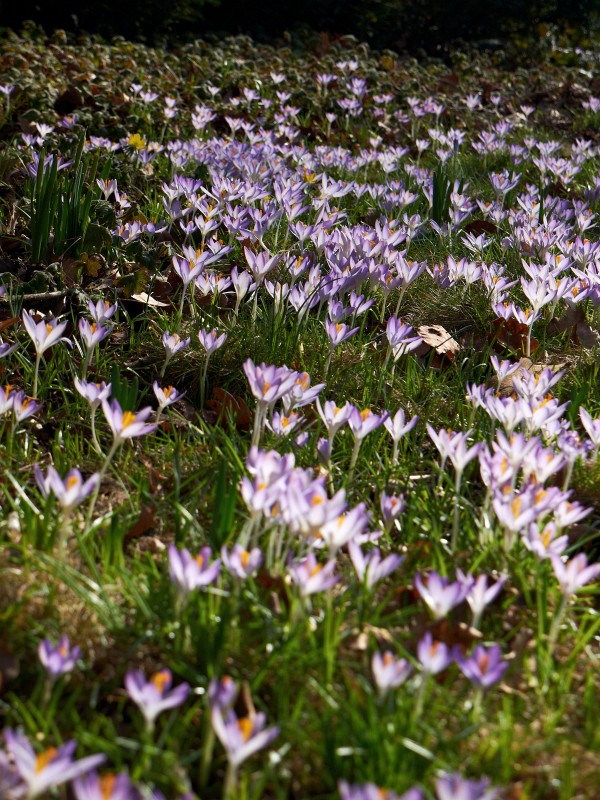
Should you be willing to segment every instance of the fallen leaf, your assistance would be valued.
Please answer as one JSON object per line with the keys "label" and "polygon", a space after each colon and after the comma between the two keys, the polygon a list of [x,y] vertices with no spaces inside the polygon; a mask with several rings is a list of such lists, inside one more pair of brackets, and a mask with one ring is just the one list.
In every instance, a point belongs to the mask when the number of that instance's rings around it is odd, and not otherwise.
{"label": "fallen leaf", "polygon": [[423,342],[415,352],[418,355],[426,355],[432,348],[438,356],[443,356],[452,362],[460,349],[460,345],[443,326],[434,324],[419,327],[417,331],[418,335],[422,338]]}
{"label": "fallen leaf", "polygon": [[5,320],[0,321],[0,332],[3,332],[4,330],[21,321],[19,317],[12,317]]}
{"label": "fallen leaf", "polygon": [[[493,322],[493,332],[489,338],[494,339],[503,346],[519,353],[520,355],[525,356],[527,352],[527,340],[529,328],[525,325],[512,318],[505,320],[501,318],[496,318]],[[530,354],[533,354],[539,347],[539,341],[532,336],[530,340]]]}
{"label": "fallen leaf", "polygon": [[214,415],[214,424],[224,425],[228,418],[232,419],[238,429],[243,430],[249,430],[252,417],[250,410],[244,399],[239,397],[234,396],[221,387],[214,387],[211,399],[207,401],[207,405]]}
{"label": "fallen leaf", "polygon": [[154,527],[156,516],[156,508],[153,504],[152,506],[142,506],[140,510],[140,514],[138,519],[134,525],[125,533],[123,541],[126,543],[130,541],[141,537]]}
{"label": "fallen leaf", "polygon": [[168,307],[169,304],[158,300],[144,292],[132,294],[130,299],[141,303],[148,306],[155,307]]}

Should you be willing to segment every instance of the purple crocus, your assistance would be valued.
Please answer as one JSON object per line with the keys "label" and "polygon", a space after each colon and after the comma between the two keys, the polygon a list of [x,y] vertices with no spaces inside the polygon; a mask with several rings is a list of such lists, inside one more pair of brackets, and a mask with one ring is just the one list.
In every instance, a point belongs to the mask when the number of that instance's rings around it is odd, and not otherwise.
{"label": "purple crocus", "polygon": [[291,390],[295,383],[298,373],[285,367],[268,366],[264,364],[256,365],[249,357],[244,363],[243,367],[250,386],[251,391],[260,406],[266,409],[272,406],[282,397]]}
{"label": "purple crocus", "polygon": [[49,789],[65,783],[95,768],[105,761],[105,757],[102,753],[84,758],[78,761],[73,761],[73,754],[77,746],[76,741],[69,741],[57,748],[52,747],[37,755],[26,736],[7,728],[4,733],[7,749],[13,759],[17,770],[26,788],[25,797],[29,800],[41,796]]}
{"label": "purple crocus", "polygon": [[393,554],[389,555],[385,559],[381,559],[380,551],[378,547],[373,548],[366,556],[359,545],[353,541],[348,542],[348,550],[355,570],[359,579],[365,582],[367,588],[370,589],[380,580],[386,577],[399,567],[404,559],[400,556]]}
{"label": "purple crocus", "polygon": [[226,547],[222,547],[221,554],[222,562],[233,577],[244,580],[258,570],[264,561],[264,557],[259,548],[254,548],[250,551],[246,550],[236,543],[229,553]]}
{"label": "purple crocus", "polygon": [[465,599],[473,582],[472,576],[467,580],[450,583],[446,577],[441,576],[435,571],[430,571],[425,585],[419,573],[415,577],[415,586],[420,595],[433,614],[436,620],[442,619],[455,607]]}
{"label": "purple crocus", "polygon": [[67,321],[59,323],[55,318],[48,321],[42,320],[37,324],[31,316],[25,309],[23,312],[23,323],[27,332],[33,341],[36,351],[36,355],[41,356],[48,349],[60,341],[64,341],[71,345],[71,341],[62,335],[68,325]]}
{"label": "purple crocus", "polygon": [[68,513],[87,498],[98,485],[100,477],[96,472],[85,481],[79,469],[71,469],[63,481],[54,467],[49,466],[45,477],[36,463],[34,470],[36,481],[41,493],[46,498],[52,493],[61,505],[64,512]]}
{"label": "purple crocus", "polygon": [[136,413],[129,411],[123,411],[118,401],[114,398],[110,403],[106,400],[102,400],[102,406],[105,417],[113,434],[115,444],[120,444],[129,439],[142,436],[152,432],[157,428],[156,424],[149,424],[144,421],[153,413],[153,409],[149,406]]}
{"label": "purple crocus", "polygon": [[107,773],[100,776],[95,770],[76,779],[73,783],[73,788],[76,800],[136,800],[139,796],[126,773],[115,774]]}
{"label": "purple crocus", "polygon": [[12,345],[7,342],[2,342],[0,337],[0,358],[6,357],[16,350],[19,345],[18,343]]}
{"label": "purple crocus", "polygon": [[457,658],[457,663],[460,669],[467,678],[473,683],[482,688],[488,688],[499,681],[508,667],[508,663],[502,657],[502,653],[499,645],[495,644],[489,648],[479,645],[474,649],[472,654],[467,658],[461,656]]}
{"label": "purple crocus", "polygon": [[117,304],[112,304],[108,301],[104,300],[98,300],[95,304],[92,300],[88,300],[88,309],[93,319],[97,325],[102,325],[114,315],[117,309]]}
{"label": "purple crocus", "polygon": [[472,780],[463,778],[460,774],[446,774],[436,780],[435,785],[437,800],[495,800],[498,795],[497,790],[489,787],[490,781],[486,778],[479,780]]}
{"label": "purple crocus", "polygon": [[60,676],[71,672],[74,668],[81,654],[81,649],[77,646],[71,647],[68,637],[66,635],[62,635],[55,646],[49,639],[45,639],[38,645],[38,654],[41,664],[45,669],[51,682],[55,682]]}
{"label": "purple crocus", "polygon": [[375,683],[380,693],[385,694],[390,688],[396,688],[405,682],[412,671],[412,667],[406,659],[396,658],[392,652],[387,651],[384,653],[374,652],[371,662],[371,669]]}
{"label": "purple crocus", "polygon": [[98,383],[88,382],[75,377],[74,382],[75,387],[79,394],[83,396],[88,402],[93,410],[100,406],[103,400],[106,400],[110,395],[111,389],[111,385],[104,382]]}
{"label": "purple crocus", "polygon": [[423,793],[418,789],[414,788],[400,796],[395,793],[388,790],[382,789],[372,783],[364,784],[348,784],[345,780],[340,780],[338,784],[338,788],[341,800],[423,800]]}
{"label": "purple crocus", "polygon": [[466,596],[466,600],[470,607],[473,614],[473,627],[477,628],[484,610],[498,595],[503,588],[506,578],[502,577],[497,581],[488,586],[488,575],[480,575],[476,580],[470,574],[464,575],[457,569],[457,573],[461,581],[469,586],[468,592]]}
{"label": "purple crocus", "polygon": [[12,394],[12,406],[16,422],[19,423],[32,416],[41,408],[43,404],[32,397],[26,396],[24,391],[20,390]]}
{"label": "purple crocus", "polygon": [[81,318],[78,323],[79,333],[87,349],[92,350],[97,344],[108,336],[111,332],[111,328],[103,326],[95,322],[90,324],[86,319]]}
{"label": "purple crocus", "polygon": [[179,550],[172,544],[168,548],[169,572],[171,581],[179,597],[185,601],[190,593],[199,587],[206,586],[214,582],[220,573],[221,563],[219,559],[210,563],[211,551],[210,547],[203,547],[197,557],[192,557],[187,549]]}
{"label": "purple crocus", "polygon": [[148,730],[152,730],[157,716],[163,711],[177,707],[185,701],[189,692],[189,684],[183,683],[171,690],[172,674],[170,670],[166,669],[156,673],[147,681],[143,673],[139,670],[127,673],[125,679],[125,687],[130,698],[137,704],[145,718]]}
{"label": "purple crocus", "polygon": [[228,761],[234,771],[248,758],[260,750],[270,745],[279,734],[279,727],[265,728],[266,718],[263,713],[252,713],[247,716],[239,718],[231,708],[224,714],[220,705],[214,705],[212,709],[211,718],[214,731],[226,750]]}
{"label": "purple crocus", "polygon": [[225,342],[227,338],[227,333],[223,333],[219,336],[216,329],[209,330],[200,329],[198,332],[198,338],[203,348],[209,356],[222,346]]}
{"label": "purple crocus", "polygon": [[417,656],[424,672],[428,674],[435,675],[444,670],[452,661],[452,656],[447,646],[442,642],[433,640],[432,634],[428,631],[420,641],[417,646]]}
{"label": "purple crocus", "polygon": [[161,387],[158,381],[153,381],[153,390],[159,405],[156,420],[158,421],[163,410],[165,408],[175,403],[182,397],[184,393],[179,392],[176,388],[171,385],[165,387]]}
{"label": "purple crocus", "polygon": [[307,557],[303,560],[294,564],[289,567],[289,574],[293,582],[299,587],[300,593],[303,597],[329,589],[338,582],[339,577],[333,574],[335,569],[336,564],[335,560],[331,560],[323,565],[317,562],[315,555],[310,552]]}
{"label": "purple crocus", "polygon": [[162,378],[166,370],[167,365],[173,356],[188,346],[191,340],[191,338],[183,339],[176,333],[171,334],[168,330],[163,333],[162,341],[166,352],[165,360],[161,369],[160,376]]}
{"label": "purple crocus", "polygon": [[560,586],[561,592],[566,596],[574,594],[586,584],[596,579],[600,574],[600,563],[588,565],[587,558],[584,553],[580,553],[565,563],[558,555],[550,554],[550,558],[551,564]]}

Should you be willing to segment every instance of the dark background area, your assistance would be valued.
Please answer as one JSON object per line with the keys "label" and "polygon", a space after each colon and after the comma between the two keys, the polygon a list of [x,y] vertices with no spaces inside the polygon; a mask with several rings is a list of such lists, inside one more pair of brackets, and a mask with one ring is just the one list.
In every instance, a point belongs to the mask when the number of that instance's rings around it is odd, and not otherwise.
{"label": "dark background area", "polygon": [[272,0],[98,0],[94,3],[71,0],[0,0],[0,26],[18,30],[25,20],[32,20],[49,32],[58,28],[74,32],[82,31],[99,34],[106,38],[117,35],[154,44],[164,44],[214,34],[249,34],[260,41],[276,40],[287,31],[309,30],[326,33],[330,36],[351,34],[377,48],[391,48],[410,53],[422,51],[432,54],[464,42],[493,47],[511,39],[540,36],[551,29],[584,36],[600,27],[600,0],[461,0],[457,3],[446,0],[295,0],[288,2]]}

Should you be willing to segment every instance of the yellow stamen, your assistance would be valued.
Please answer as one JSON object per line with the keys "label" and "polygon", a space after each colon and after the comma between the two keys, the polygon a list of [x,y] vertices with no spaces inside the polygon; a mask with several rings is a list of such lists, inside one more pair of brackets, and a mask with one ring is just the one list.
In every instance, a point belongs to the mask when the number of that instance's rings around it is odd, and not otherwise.
{"label": "yellow stamen", "polygon": [[37,775],[42,771],[54,760],[58,753],[58,750],[55,748],[50,748],[45,751],[37,755],[35,761],[35,771]]}
{"label": "yellow stamen", "polygon": [[71,489],[79,483],[77,476],[73,475],[68,478],[66,482],[66,486],[67,490]]}
{"label": "yellow stamen", "polygon": [[114,789],[116,782],[116,776],[113,774],[106,774],[99,779],[99,786],[102,800],[109,800],[113,795]]}
{"label": "yellow stamen", "polygon": [[161,694],[165,691],[166,688],[170,681],[170,673],[166,669],[155,674],[150,678],[150,682],[156,687]]}
{"label": "yellow stamen", "polygon": [[124,429],[131,425],[136,419],[136,414],[129,411],[125,411],[122,416],[122,429]]}
{"label": "yellow stamen", "polygon": [[238,727],[242,735],[244,741],[248,741],[253,731],[253,723],[249,717],[243,717],[237,721]]}

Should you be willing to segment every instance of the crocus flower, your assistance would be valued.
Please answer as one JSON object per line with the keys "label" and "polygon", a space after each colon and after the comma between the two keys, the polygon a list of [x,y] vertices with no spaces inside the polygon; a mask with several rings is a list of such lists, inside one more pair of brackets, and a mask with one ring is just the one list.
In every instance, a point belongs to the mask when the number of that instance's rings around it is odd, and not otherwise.
{"label": "crocus flower", "polygon": [[112,317],[116,311],[117,307],[117,304],[112,304],[108,301],[104,300],[99,300],[94,304],[92,300],[88,300],[88,307],[90,314],[97,325],[102,325]]}
{"label": "crocus flower", "polygon": [[354,407],[347,401],[341,408],[333,401],[326,401],[322,406],[319,399],[317,399],[317,409],[327,429],[328,438],[332,439],[336,432],[347,422]]}
{"label": "crocus flower", "polygon": [[244,246],[244,253],[250,271],[258,288],[266,276],[277,264],[281,258],[281,254],[277,254],[272,257],[267,250],[255,255],[253,251]]}
{"label": "crocus flower", "polygon": [[128,439],[145,435],[152,432],[157,428],[156,424],[149,424],[144,421],[153,413],[152,407],[147,407],[136,413],[129,411],[123,411],[118,401],[114,398],[110,403],[106,400],[102,400],[102,407],[105,416],[113,435],[115,443],[119,444]]}
{"label": "crocus flower", "polygon": [[439,451],[444,461],[449,458],[455,468],[456,472],[462,474],[467,464],[477,456],[481,448],[481,443],[477,443],[470,448],[467,448],[466,443],[471,431],[463,432],[449,432],[441,430],[437,433],[428,422],[426,426],[429,435]]}
{"label": "crocus flower", "polygon": [[125,687],[130,698],[137,704],[145,718],[148,729],[152,730],[156,717],[163,711],[177,707],[185,701],[188,695],[189,687],[188,683],[183,683],[171,690],[172,676],[170,670],[166,669],[152,675],[147,682],[144,675],[140,670],[127,673],[125,679]]}
{"label": "crocus flower", "polygon": [[33,318],[27,311],[23,311],[23,322],[27,332],[33,341],[36,351],[36,357],[34,370],[33,391],[33,397],[37,397],[37,391],[40,361],[43,353],[59,341],[63,341],[72,346],[71,341],[62,335],[67,326],[67,322],[58,323],[54,318],[48,322],[42,321],[36,324]]}
{"label": "crocus flower", "polygon": [[7,342],[2,342],[0,337],[0,358],[6,357],[16,350],[18,346],[18,343],[12,345]]}
{"label": "crocus flower", "polygon": [[224,546],[221,551],[221,559],[227,570],[236,578],[243,580],[247,578],[259,569],[265,559],[259,548],[254,548],[249,552],[237,544],[232,547],[230,554]]}
{"label": "crocus flower", "polygon": [[449,584],[448,579],[440,575],[435,571],[431,571],[428,576],[426,586],[418,573],[415,577],[415,586],[421,597],[432,612],[435,619],[441,619],[447,615],[451,609],[460,604],[466,598],[473,580],[471,575],[471,581],[457,581]]}
{"label": "crocus flower", "polygon": [[371,669],[375,683],[380,693],[385,694],[390,688],[396,688],[405,682],[412,671],[412,667],[406,659],[397,659],[392,652],[387,651],[384,653],[374,652],[371,662]]}
{"label": "crocus flower", "polygon": [[115,774],[111,773],[99,775],[95,770],[76,779],[73,783],[73,788],[76,800],[136,800],[139,796],[126,773]]}
{"label": "crocus flower", "polygon": [[54,467],[49,466],[45,477],[39,467],[35,464],[34,471],[37,484],[43,496],[48,497],[51,493],[55,496],[65,512],[69,512],[89,496],[99,484],[99,474],[95,473],[84,482],[81,472],[77,469],[71,469],[63,481]]}
{"label": "crocus flower", "polygon": [[371,432],[377,428],[388,419],[389,414],[386,410],[381,414],[377,414],[367,408],[361,411],[354,406],[351,411],[348,421],[349,426],[356,441],[361,441]]}
{"label": "crocus flower", "polygon": [[496,644],[487,649],[481,645],[477,646],[468,658],[459,657],[457,660],[458,666],[465,676],[473,683],[483,688],[488,688],[499,681],[508,667],[508,663],[502,659],[502,653],[500,647]]}
{"label": "crocus flower", "polygon": [[296,380],[298,373],[285,367],[268,366],[264,364],[256,365],[249,357],[244,363],[243,367],[253,395],[261,406],[267,408],[272,406],[292,388]]}
{"label": "crocus flower", "polygon": [[396,461],[397,457],[399,441],[415,426],[419,417],[415,415],[407,422],[404,410],[400,408],[393,417],[388,416],[384,422],[384,426],[392,438],[393,443],[392,462]]}
{"label": "crocus flower", "polygon": [[380,499],[380,506],[384,525],[386,532],[389,532],[393,526],[395,521],[405,508],[405,501],[403,495],[396,496],[387,494],[384,489],[381,494]]}
{"label": "crocus flower", "polygon": [[108,336],[111,332],[111,328],[102,326],[95,322],[90,324],[87,320],[83,318],[79,320],[78,325],[80,335],[87,349],[88,350],[92,350],[97,344]]}
{"label": "crocus flower", "polygon": [[329,589],[338,582],[339,577],[334,575],[335,566],[336,564],[335,560],[330,560],[324,566],[318,563],[314,554],[310,552],[307,557],[301,561],[291,565],[289,568],[289,573],[292,580],[299,588],[300,594],[304,597]]}
{"label": "crocus flower", "polygon": [[174,386],[161,387],[158,381],[153,381],[153,389],[159,405],[159,415],[164,408],[173,404],[183,396]]}
{"label": "crocus flower", "polygon": [[227,333],[224,333],[219,336],[216,329],[212,329],[211,331],[200,329],[198,332],[198,338],[203,348],[209,356],[222,346],[225,342],[227,338]]}
{"label": "crocus flower", "polygon": [[32,416],[41,408],[43,404],[31,397],[26,396],[23,391],[18,391],[13,394],[12,399],[12,406],[16,422],[19,423]]}
{"label": "crocus flower", "polygon": [[266,718],[263,713],[254,713],[239,719],[233,710],[228,710],[224,717],[222,708],[217,705],[212,708],[211,718],[214,731],[226,750],[228,760],[235,771],[244,761],[255,753],[271,744],[279,734],[279,727],[265,728]]}
{"label": "crocus flower", "polygon": [[13,759],[17,770],[26,787],[26,800],[31,800],[42,795],[49,789],[65,783],[95,768],[105,761],[105,756],[101,754],[90,756],[77,761],[73,761],[73,754],[78,744],[74,741],[70,741],[57,748],[52,747],[37,755],[26,736],[6,728],[4,733],[7,749]]}
{"label": "crocus flower", "polygon": [[550,556],[551,564],[560,586],[562,593],[566,596],[574,594],[586,584],[596,579],[600,574],[600,563],[593,564],[588,566],[587,558],[584,553],[580,553],[565,563],[559,556],[552,554]]}
{"label": "crocus flower", "polygon": [[225,676],[219,680],[213,678],[210,683],[208,689],[208,698],[212,708],[218,708],[224,712],[231,708],[234,704],[238,693],[238,687],[230,676]]}
{"label": "crocus flower", "polygon": [[161,369],[160,375],[161,379],[169,362],[174,355],[182,350],[190,344],[191,338],[183,339],[176,333],[171,334],[168,330],[163,333],[162,341],[166,352],[165,360]]}
{"label": "crocus flower", "polygon": [[393,792],[380,788],[373,783],[349,785],[346,781],[340,780],[338,784],[338,788],[341,800],[423,800],[423,793],[418,789],[412,789],[400,796]]}
{"label": "crocus flower", "polygon": [[14,398],[15,393],[12,386],[6,385],[0,388],[0,417],[13,410]]}
{"label": "crocus flower", "polygon": [[399,567],[404,559],[400,556],[392,554],[382,560],[380,553],[379,548],[375,547],[365,556],[360,546],[351,540],[348,545],[348,550],[356,572],[360,580],[365,582],[367,588],[371,589],[376,582],[386,577]]}
{"label": "crocus flower", "polygon": [[467,583],[469,587],[466,599],[470,607],[473,614],[473,627],[477,627],[484,610],[497,596],[504,585],[507,578],[503,577],[488,587],[488,575],[480,575],[476,580],[470,575],[464,575],[457,569],[457,574],[463,583]]}
{"label": "crocus flower", "polygon": [[433,641],[432,633],[428,631],[420,641],[417,646],[417,656],[424,672],[428,674],[436,675],[444,670],[452,661],[452,656],[447,646],[443,642]]}
{"label": "crocus flower", "polygon": [[584,407],[580,407],[579,412],[582,423],[594,448],[594,458],[596,458],[600,449],[600,418],[593,419]]}
{"label": "crocus flower", "polygon": [[41,664],[45,668],[51,682],[55,681],[62,675],[72,671],[81,654],[79,646],[71,647],[68,636],[62,635],[55,646],[49,639],[45,639],[38,645],[38,654]]}
{"label": "crocus flower", "polygon": [[68,325],[67,321],[59,323],[56,319],[52,319],[48,322],[42,320],[37,324],[31,315],[25,310],[23,312],[23,322],[27,332],[33,341],[38,356],[40,356],[48,349],[60,341],[64,341],[71,345],[71,341],[62,335]]}
{"label": "crocus flower", "polygon": [[210,563],[211,547],[204,547],[196,557],[192,557],[187,549],[179,550],[172,543],[168,549],[169,571],[171,581],[178,595],[184,599],[197,588],[214,583],[220,572],[221,563],[219,559]]}
{"label": "crocus flower", "polygon": [[459,774],[446,774],[436,780],[435,785],[437,800],[495,800],[498,795],[497,790],[489,788],[489,781],[486,777],[480,780],[473,780],[465,779]]}
{"label": "crocus flower", "polygon": [[88,402],[93,410],[100,406],[103,400],[106,400],[110,395],[111,389],[111,385],[104,382],[98,383],[88,382],[75,377],[74,382],[75,387],[79,394],[83,396]]}

